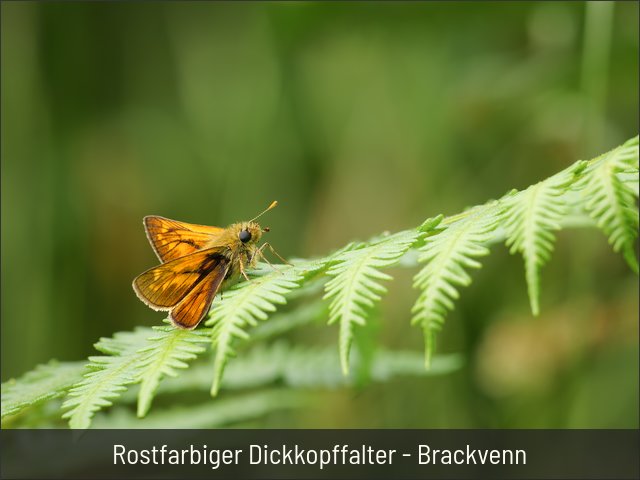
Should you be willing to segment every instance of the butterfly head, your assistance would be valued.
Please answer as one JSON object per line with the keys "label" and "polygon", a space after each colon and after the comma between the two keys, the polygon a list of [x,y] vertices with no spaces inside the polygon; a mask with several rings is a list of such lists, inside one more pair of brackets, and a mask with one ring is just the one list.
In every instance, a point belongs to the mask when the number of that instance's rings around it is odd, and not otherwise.
{"label": "butterfly head", "polygon": [[236,237],[243,245],[249,245],[254,244],[260,240],[263,232],[270,232],[268,227],[263,228],[254,221],[268,211],[275,207],[278,203],[277,201],[273,201],[266,209],[251,220],[240,224],[236,224],[237,228]]}
{"label": "butterfly head", "polygon": [[267,232],[270,230],[267,228],[263,228],[258,224],[254,222],[247,222],[243,223],[236,224],[235,232],[235,236],[239,242],[245,245],[254,244],[259,241],[261,237],[263,232]]}

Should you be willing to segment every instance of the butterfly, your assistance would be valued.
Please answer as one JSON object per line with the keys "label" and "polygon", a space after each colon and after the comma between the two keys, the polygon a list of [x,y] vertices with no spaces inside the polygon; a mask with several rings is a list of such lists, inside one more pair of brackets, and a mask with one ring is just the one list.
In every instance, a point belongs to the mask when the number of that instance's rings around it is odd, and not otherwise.
{"label": "butterfly", "polygon": [[207,314],[217,292],[239,279],[240,275],[249,280],[245,270],[255,266],[259,257],[264,258],[262,250],[270,244],[257,245],[264,232],[268,232],[270,228],[262,228],[254,220],[278,205],[275,200],[268,208],[248,222],[235,223],[224,228],[186,223],[158,216],[146,216],[143,222],[148,239],[161,264],[146,271],[134,279],[133,288],[138,297],[153,310],[170,311],[169,318],[176,327],[193,330]]}

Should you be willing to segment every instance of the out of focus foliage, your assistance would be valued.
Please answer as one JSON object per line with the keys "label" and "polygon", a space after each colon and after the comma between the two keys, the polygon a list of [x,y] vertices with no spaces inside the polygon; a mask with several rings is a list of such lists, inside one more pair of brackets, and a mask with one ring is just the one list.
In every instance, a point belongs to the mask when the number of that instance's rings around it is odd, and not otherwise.
{"label": "out of focus foliage", "polygon": [[[97,338],[136,326],[160,324],[161,316],[139,302],[130,288],[131,279],[156,261],[143,235],[141,217],[150,213],[192,222],[222,225],[253,216],[275,198],[281,205],[264,219],[272,227],[269,240],[284,257],[312,257],[380,232],[407,229],[438,213],[450,213],[504,194],[507,187],[523,188],[583,158],[590,158],[638,133],[638,6],[634,3],[474,3],[410,4],[216,3],[162,4],[2,3],[2,378],[3,382],[53,358],[64,361],[88,357]],[[559,234],[554,259],[541,274],[545,291],[538,319],[531,318],[524,282],[503,280],[522,278],[522,265],[498,247],[458,304],[439,340],[439,352],[461,352],[467,357],[465,368],[448,376],[370,384],[365,389],[324,392],[314,412],[270,416],[259,425],[350,427],[638,427],[638,282],[618,256],[612,255],[604,237],[577,230]],[[421,348],[423,336],[409,326],[412,272],[399,269],[376,321],[360,334],[363,345],[374,340],[390,348]],[[336,330],[324,328],[289,333],[296,344],[334,344]]]}

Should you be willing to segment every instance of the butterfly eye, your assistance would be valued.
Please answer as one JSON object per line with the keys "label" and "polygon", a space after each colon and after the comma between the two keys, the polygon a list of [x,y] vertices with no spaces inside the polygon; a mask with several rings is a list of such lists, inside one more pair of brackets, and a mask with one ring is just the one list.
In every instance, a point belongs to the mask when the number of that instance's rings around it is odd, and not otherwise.
{"label": "butterfly eye", "polygon": [[242,230],[239,234],[239,240],[244,243],[245,243],[251,240],[251,233],[247,230]]}

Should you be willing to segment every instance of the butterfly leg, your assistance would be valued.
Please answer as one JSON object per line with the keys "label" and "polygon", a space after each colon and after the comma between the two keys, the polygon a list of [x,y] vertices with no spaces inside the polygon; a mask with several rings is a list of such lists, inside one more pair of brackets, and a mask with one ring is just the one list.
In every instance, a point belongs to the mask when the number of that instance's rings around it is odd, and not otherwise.
{"label": "butterfly leg", "polygon": [[292,266],[292,265],[275,252],[269,243],[264,243],[260,248],[256,250],[256,255],[259,255],[272,269],[281,273],[284,274],[281,270],[275,267],[266,257],[263,252],[263,251],[265,247],[269,247],[272,252],[275,253],[278,258],[288,265]]}
{"label": "butterfly leg", "polygon": [[262,258],[273,270],[278,271],[279,271],[275,266],[271,264],[271,263],[265,256],[263,252],[264,248],[269,244],[265,243],[255,250],[254,255],[252,255],[252,260],[257,257]]}
{"label": "butterfly leg", "polygon": [[267,242],[265,242],[260,248],[259,250],[262,257],[266,260],[266,259],[262,253],[262,250],[266,247],[268,247],[271,252],[280,259],[283,263],[287,265],[292,266],[293,265],[277,253],[273,247]]}
{"label": "butterfly leg", "polygon": [[242,275],[246,280],[246,281],[250,281],[250,280],[246,273],[244,269],[244,267],[241,261],[239,263],[238,261],[239,268]]}

